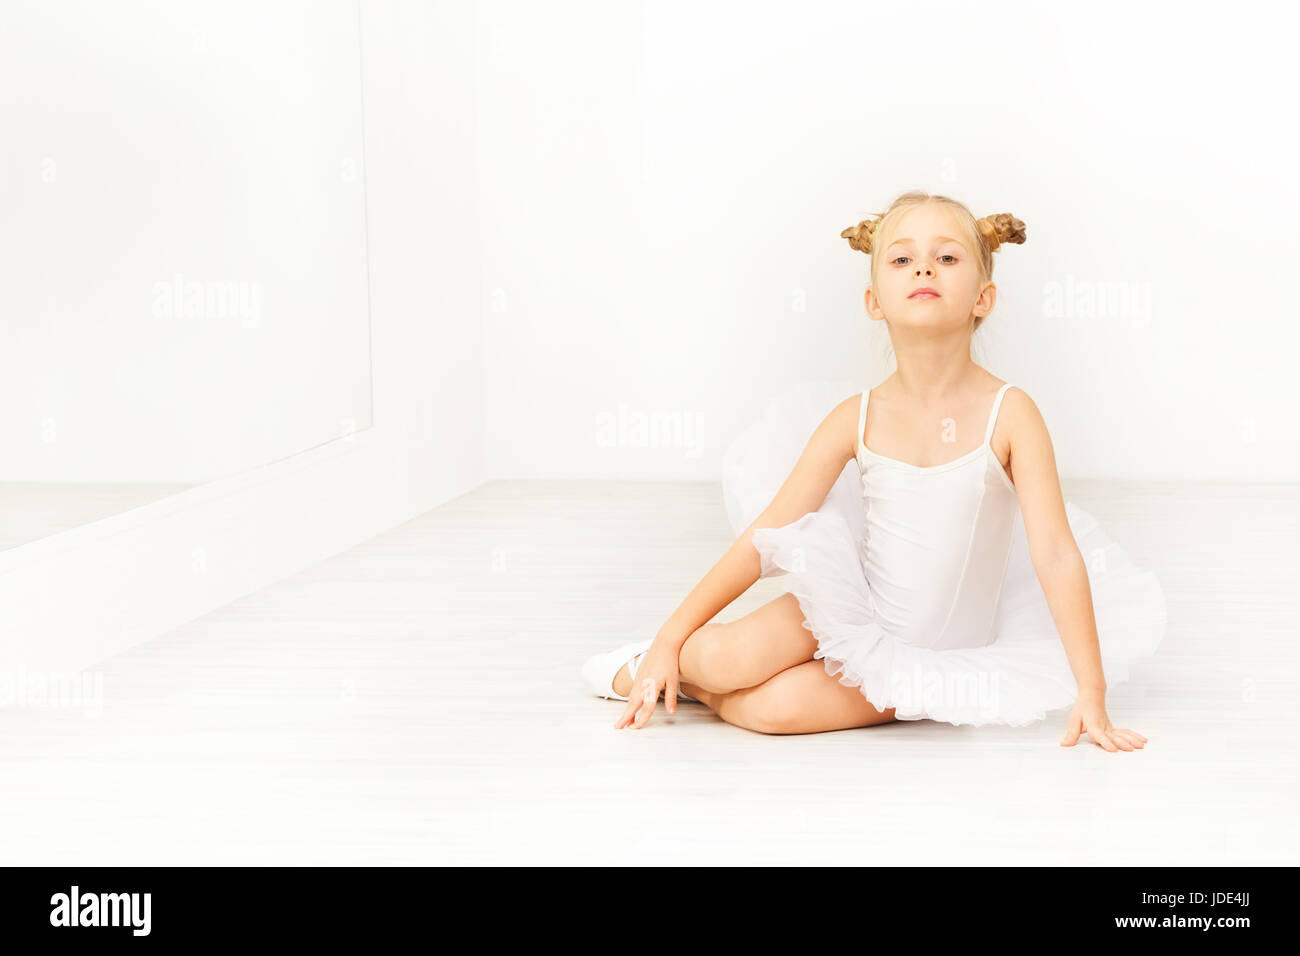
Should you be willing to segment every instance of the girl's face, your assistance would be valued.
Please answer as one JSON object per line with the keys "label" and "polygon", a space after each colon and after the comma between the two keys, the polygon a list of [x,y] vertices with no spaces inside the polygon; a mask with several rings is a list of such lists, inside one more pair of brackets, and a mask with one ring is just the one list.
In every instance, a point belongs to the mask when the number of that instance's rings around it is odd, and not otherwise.
{"label": "girl's face", "polygon": [[959,329],[970,324],[975,315],[984,315],[991,311],[995,294],[992,283],[981,280],[974,250],[970,249],[954,215],[942,204],[929,203],[909,210],[899,221],[877,264],[875,287],[866,291],[867,310],[873,319],[887,319],[892,329],[911,328],[937,330]]}

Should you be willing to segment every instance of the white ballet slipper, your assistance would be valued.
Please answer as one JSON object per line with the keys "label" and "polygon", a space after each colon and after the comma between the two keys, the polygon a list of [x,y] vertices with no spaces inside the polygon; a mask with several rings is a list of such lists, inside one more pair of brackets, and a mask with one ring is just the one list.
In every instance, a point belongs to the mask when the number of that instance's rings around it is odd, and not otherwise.
{"label": "white ballet slipper", "polygon": [[[627,665],[630,677],[634,680],[636,671],[644,655],[653,644],[653,638],[625,644],[611,651],[594,655],[584,662],[581,669],[582,677],[595,696],[626,701],[629,697],[617,693],[613,687],[613,681],[623,666]],[[677,700],[697,701],[682,691],[679,684]]]}

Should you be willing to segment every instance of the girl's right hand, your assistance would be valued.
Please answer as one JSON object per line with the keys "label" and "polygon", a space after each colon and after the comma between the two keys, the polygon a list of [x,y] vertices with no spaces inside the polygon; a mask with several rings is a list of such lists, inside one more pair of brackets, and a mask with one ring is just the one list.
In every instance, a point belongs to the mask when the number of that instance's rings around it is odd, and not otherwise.
{"label": "girl's right hand", "polygon": [[634,729],[642,729],[655,712],[660,692],[664,692],[668,714],[675,713],[678,688],[678,649],[656,637],[640,663],[629,694],[626,708],[614,725],[617,730],[630,725]]}

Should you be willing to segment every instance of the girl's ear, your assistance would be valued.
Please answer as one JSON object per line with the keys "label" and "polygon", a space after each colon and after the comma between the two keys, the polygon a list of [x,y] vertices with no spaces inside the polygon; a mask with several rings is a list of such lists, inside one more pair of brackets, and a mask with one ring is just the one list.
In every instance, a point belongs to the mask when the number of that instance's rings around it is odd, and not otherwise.
{"label": "girl's ear", "polygon": [[864,295],[864,301],[869,318],[873,320],[877,319],[874,309],[879,305],[875,301],[872,288],[869,286]]}

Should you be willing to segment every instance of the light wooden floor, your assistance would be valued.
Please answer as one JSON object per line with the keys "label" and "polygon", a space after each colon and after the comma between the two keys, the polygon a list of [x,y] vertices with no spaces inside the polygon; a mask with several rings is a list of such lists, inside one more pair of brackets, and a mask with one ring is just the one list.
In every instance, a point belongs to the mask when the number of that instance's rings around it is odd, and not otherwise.
{"label": "light wooden floor", "polygon": [[[10,706],[0,713],[4,864],[642,863],[1055,864],[1297,864],[1297,691],[1300,668],[1300,488],[1293,485],[1066,484],[1066,496],[1098,517],[1138,563],[1159,573],[1169,601],[1169,631],[1159,655],[1109,695],[1111,718],[1150,737],[1145,752],[1109,754],[1087,742],[1059,748],[1065,711],[1032,728],[960,728],[923,720],[820,735],[770,736],[735,728],[693,703],[637,732],[611,729],[622,703],[588,696],[577,672],[586,655],[653,631],[730,543],[718,484],[496,482],[103,665],[101,708]],[[783,592],[778,578],[762,580],[720,617],[728,620]]]}

